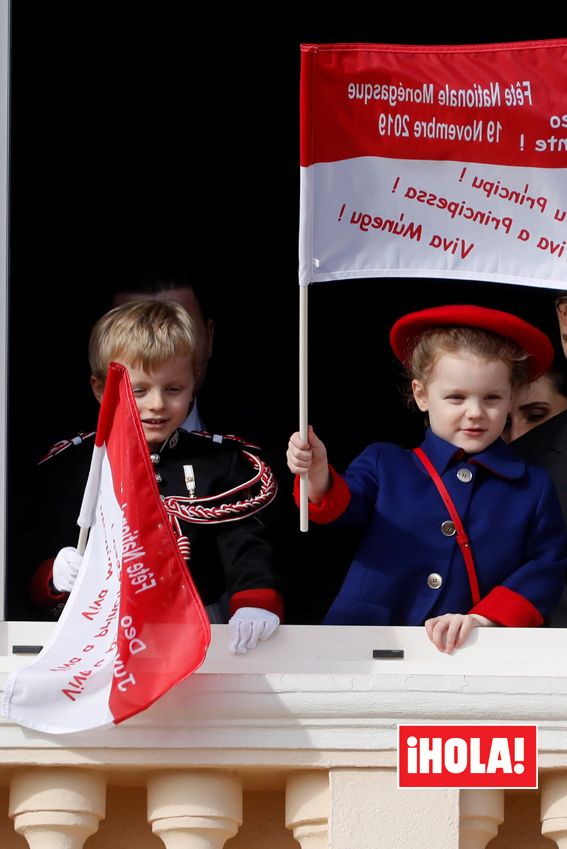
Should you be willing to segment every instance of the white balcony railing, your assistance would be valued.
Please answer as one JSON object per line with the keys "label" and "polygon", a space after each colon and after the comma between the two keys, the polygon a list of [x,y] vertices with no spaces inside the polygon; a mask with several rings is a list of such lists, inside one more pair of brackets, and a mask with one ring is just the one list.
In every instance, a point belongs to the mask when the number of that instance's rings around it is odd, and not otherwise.
{"label": "white balcony railing", "polygon": [[[567,630],[535,629],[478,629],[469,646],[450,657],[437,652],[420,628],[382,628],[283,626],[273,638],[243,657],[228,653],[226,626],[213,626],[213,641],[204,667],[143,713],[116,727],[66,736],[41,734],[3,721],[0,725],[0,790],[5,789],[5,809],[0,811],[0,846],[4,849],[27,846],[20,833],[34,849],[73,847],[124,849],[156,846],[243,849],[290,847],[348,849],[482,847],[501,830],[489,849],[505,849],[516,827],[535,829],[542,847],[553,845],[541,837],[540,829],[560,847],[567,847]],[[508,794],[516,823],[505,815],[503,791],[398,790],[396,779],[396,730],[400,722],[444,723],[485,722],[538,722],[541,791]],[[13,653],[13,645],[44,644],[53,626],[45,623],[3,623],[0,627],[0,687],[10,669],[27,660]],[[375,659],[373,650],[403,650],[403,658]],[[131,814],[117,816],[113,799],[126,798]],[[534,819],[535,796],[542,809]]]}

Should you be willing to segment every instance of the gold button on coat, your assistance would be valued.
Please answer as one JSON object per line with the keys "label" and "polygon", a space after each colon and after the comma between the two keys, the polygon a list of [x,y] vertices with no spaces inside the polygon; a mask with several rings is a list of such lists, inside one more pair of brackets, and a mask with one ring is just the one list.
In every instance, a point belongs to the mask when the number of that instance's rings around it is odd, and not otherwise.
{"label": "gold button on coat", "polygon": [[473,474],[471,470],[467,468],[460,468],[457,472],[457,477],[461,482],[465,483],[469,483],[473,478]]}
{"label": "gold button on coat", "polygon": [[442,586],[443,580],[441,576],[437,573],[431,573],[427,579],[427,583],[430,589],[438,589]]}
{"label": "gold button on coat", "polygon": [[445,520],[441,525],[441,530],[442,534],[449,537],[455,535],[456,529],[454,523],[449,520]]}

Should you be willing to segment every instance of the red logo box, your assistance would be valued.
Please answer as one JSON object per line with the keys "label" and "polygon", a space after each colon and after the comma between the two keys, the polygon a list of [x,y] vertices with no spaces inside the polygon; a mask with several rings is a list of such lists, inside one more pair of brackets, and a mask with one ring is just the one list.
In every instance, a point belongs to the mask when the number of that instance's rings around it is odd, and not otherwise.
{"label": "red logo box", "polygon": [[538,789],[537,754],[537,725],[398,725],[398,788],[467,788]]}

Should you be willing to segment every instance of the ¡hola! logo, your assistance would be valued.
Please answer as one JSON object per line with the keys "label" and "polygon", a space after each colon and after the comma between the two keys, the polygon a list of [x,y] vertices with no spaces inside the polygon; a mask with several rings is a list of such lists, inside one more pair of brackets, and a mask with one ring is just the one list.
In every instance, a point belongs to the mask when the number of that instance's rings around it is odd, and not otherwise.
{"label": "\u00a1hola! logo", "polygon": [[537,725],[398,725],[398,788],[511,788],[538,789],[537,754]]}

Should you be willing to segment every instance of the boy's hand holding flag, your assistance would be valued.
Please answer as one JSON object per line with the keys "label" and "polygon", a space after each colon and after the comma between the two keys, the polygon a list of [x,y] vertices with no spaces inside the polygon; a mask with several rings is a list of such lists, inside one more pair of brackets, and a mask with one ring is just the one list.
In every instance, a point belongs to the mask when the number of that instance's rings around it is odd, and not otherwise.
{"label": "boy's hand holding flag", "polygon": [[210,640],[210,626],[204,608],[182,557],[161,500],[126,368],[113,362],[109,369],[99,420],[92,462],[78,523],[81,528],[91,528],[81,567],[79,553],[73,549],[59,552],[53,581],[59,590],[72,585],[72,571],[78,570],[78,578],[51,639],[34,662],[13,672],[7,682],[1,711],[5,717],[28,727],[51,733],[67,733],[120,722],[144,710],[203,663]]}

